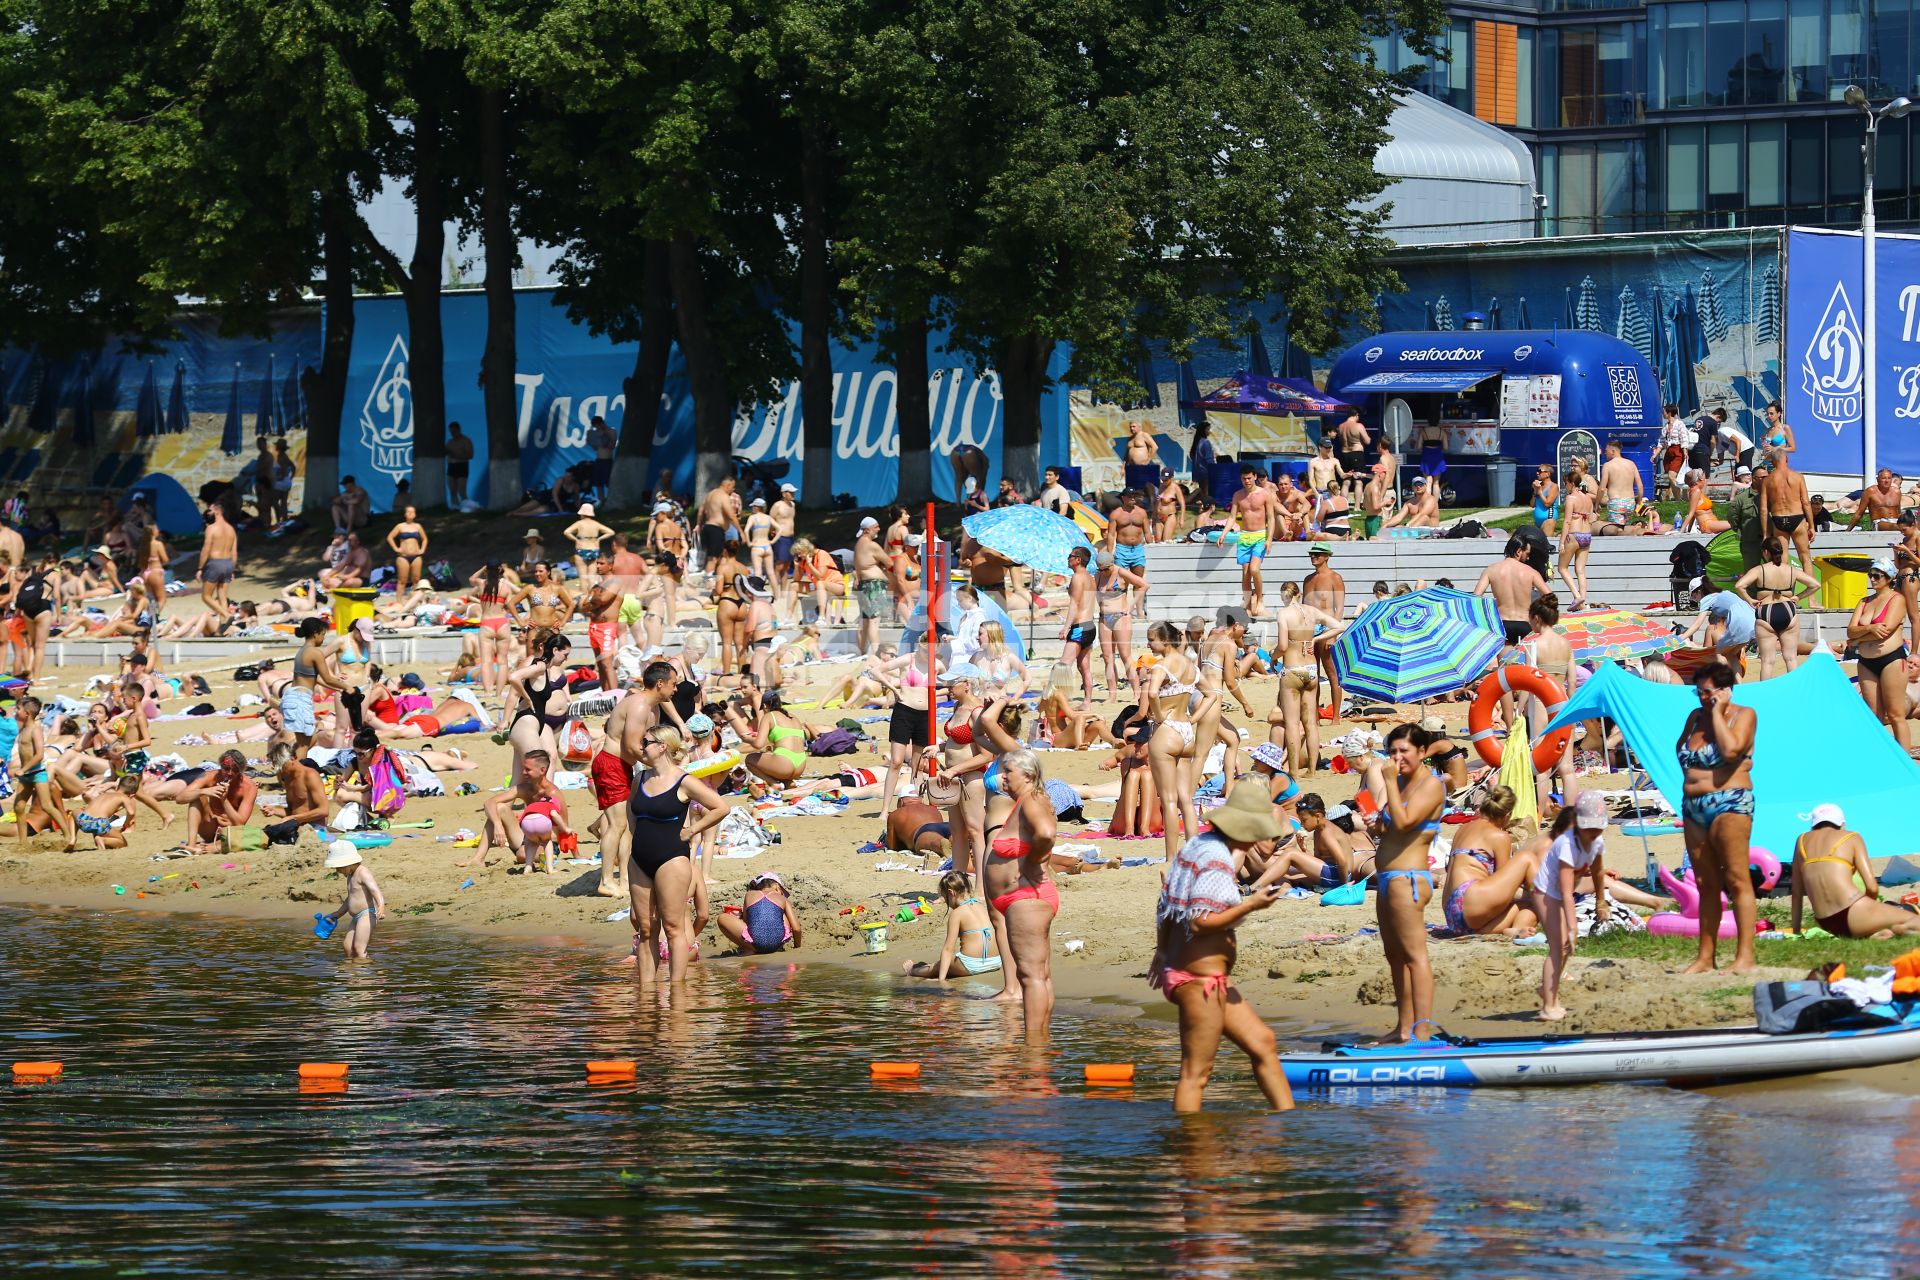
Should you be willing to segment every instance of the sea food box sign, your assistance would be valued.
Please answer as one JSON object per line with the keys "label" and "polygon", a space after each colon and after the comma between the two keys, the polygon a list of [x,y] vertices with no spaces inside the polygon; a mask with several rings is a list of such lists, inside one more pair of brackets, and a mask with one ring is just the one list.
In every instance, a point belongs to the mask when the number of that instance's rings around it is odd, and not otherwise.
{"label": "sea food box sign", "polygon": [[1920,238],[1886,235],[1876,238],[1876,316],[1864,314],[1862,241],[1857,233],[1826,233],[1795,228],[1788,233],[1787,314],[1782,380],[1785,415],[1796,431],[1795,467],[1806,471],[1853,474],[1863,467],[1866,375],[1865,325],[1876,324],[1876,462],[1907,475],[1920,469]]}

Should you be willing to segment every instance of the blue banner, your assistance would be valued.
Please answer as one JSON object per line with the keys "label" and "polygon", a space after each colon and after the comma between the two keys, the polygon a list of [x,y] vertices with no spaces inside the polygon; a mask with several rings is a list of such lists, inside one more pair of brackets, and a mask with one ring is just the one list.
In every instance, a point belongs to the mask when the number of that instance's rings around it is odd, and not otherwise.
{"label": "blue banner", "polygon": [[[548,488],[566,467],[591,457],[586,431],[593,416],[600,415],[618,432],[625,426],[624,382],[632,373],[635,347],[595,336],[568,318],[552,290],[517,290],[515,379],[522,489]],[[398,298],[363,298],[356,302],[356,325],[341,439],[340,474],[353,475],[371,494],[375,510],[389,510],[397,482],[412,473],[414,436],[405,306]],[[834,347],[834,492],[854,495],[860,507],[889,503],[898,490],[897,375],[880,361],[873,343]],[[937,496],[952,501],[955,489],[948,454],[966,444],[980,447],[989,459],[989,487],[998,486],[1003,416],[998,376],[989,370],[977,375],[963,360],[936,358],[930,381],[934,486]],[[469,495],[486,503],[488,446],[478,365],[484,342],[487,304],[482,294],[449,294],[442,298],[446,367],[446,413],[475,443]],[[779,401],[743,410],[735,430],[735,453],[753,460],[788,460],[787,480],[800,485],[804,465],[799,385],[794,381]],[[651,456],[649,485],[664,474],[681,495],[692,494],[694,466],[693,417],[683,362],[674,348]],[[1065,458],[1067,393],[1057,386],[1042,397],[1042,461]],[[1052,371],[1058,377],[1067,357],[1058,352]]]}
{"label": "blue banner", "polygon": [[[1829,232],[1795,228],[1788,231],[1788,279],[1784,409],[1796,436],[1795,466],[1806,470],[1858,475],[1864,467],[1865,358],[1863,244],[1858,232]],[[1875,368],[1876,464],[1910,476],[1920,467],[1920,238],[1882,234],[1876,237]]]}

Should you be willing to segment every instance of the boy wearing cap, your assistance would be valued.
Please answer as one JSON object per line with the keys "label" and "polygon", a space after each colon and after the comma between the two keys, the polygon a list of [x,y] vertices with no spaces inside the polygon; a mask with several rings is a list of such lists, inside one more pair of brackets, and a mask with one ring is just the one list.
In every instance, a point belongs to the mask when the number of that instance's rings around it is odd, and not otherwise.
{"label": "boy wearing cap", "polygon": [[1791,928],[1796,935],[1802,931],[1802,900],[1809,898],[1818,927],[1840,938],[1920,934],[1920,915],[1878,900],[1879,886],[1860,835],[1845,830],[1845,816],[1839,805],[1826,803],[1815,806],[1809,816],[1810,830],[1796,841],[1791,876]]}
{"label": "boy wearing cap", "polygon": [[1279,892],[1276,885],[1242,897],[1234,869],[1251,857],[1269,857],[1282,830],[1264,786],[1251,781],[1234,788],[1226,803],[1209,814],[1212,831],[1188,839],[1171,861],[1156,907],[1156,947],[1147,980],[1178,1008],[1182,1051],[1173,1105],[1176,1112],[1199,1111],[1223,1035],[1247,1053],[1263,1093],[1274,1110],[1290,1110],[1294,1102],[1278,1059],[1275,1035],[1233,985],[1230,975],[1236,950],[1235,928],[1246,916],[1269,907]]}
{"label": "boy wearing cap", "polygon": [[346,892],[340,907],[324,918],[335,922],[351,914],[352,921],[342,939],[344,956],[350,959],[364,958],[368,953],[374,921],[385,918],[386,906],[384,897],[372,872],[365,864],[360,850],[349,841],[342,839],[331,842],[324,865],[326,870],[346,877]]}

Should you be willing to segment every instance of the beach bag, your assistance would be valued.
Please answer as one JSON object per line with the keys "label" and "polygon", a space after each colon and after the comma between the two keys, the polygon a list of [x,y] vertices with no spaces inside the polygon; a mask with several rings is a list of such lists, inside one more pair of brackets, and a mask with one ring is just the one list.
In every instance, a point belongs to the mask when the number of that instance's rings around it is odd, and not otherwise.
{"label": "beach bag", "polygon": [[404,778],[387,748],[379,748],[368,765],[367,809],[377,818],[391,818],[403,809],[406,797]]}
{"label": "beach bag", "polygon": [[1752,991],[1756,1024],[1762,1032],[1778,1035],[1823,1031],[1842,1019],[1855,1016],[1858,1011],[1851,999],[1833,995],[1825,982],[1800,980],[1757,984]]}
{"label": "beach bag", "polygon": [[225,827],[221,832],[222,852],[229,853],[252,852],[266,849],[269,843],[267,832],[263,827],[253,826]]}
{"label": "beach bag", "polygon": [[290,820],[268,825],[263,829],[268,843],[274,845],[290,845],[298,842],[301,824],[296,821]]}
{"label": "beach bag", "polygon": [[954,779],[930,773],[922,776],[918,789],[920,798],[933,806],[944,809],[958,803],[962,795],[963,785]]}
{"label": "beach bag", "polygon": [[816,757],[826,757],[854,753],[859,747],[859,737],[843,728],[837,726],[815,735],[809,747],[809,754]]}
{"label": "beach bag", "polygon": [[562,728],[558,736],[558,743],[563,760],[571,763],[587,763],[593,756],[594,736],[583,720],[571,719]]}

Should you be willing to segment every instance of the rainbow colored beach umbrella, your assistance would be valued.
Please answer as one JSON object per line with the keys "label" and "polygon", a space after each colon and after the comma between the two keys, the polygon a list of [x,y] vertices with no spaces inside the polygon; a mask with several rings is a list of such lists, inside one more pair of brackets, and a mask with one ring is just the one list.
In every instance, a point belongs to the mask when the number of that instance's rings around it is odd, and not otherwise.
{"label": "rainbow colored beach umbrella", "polygon": [[1334,643],[1333,660],[1342,682],[1353,693],[1396,703],[1412,703],[1456,690],[1485,673],[1504,644],[1503,633],[1493,599],[1435,586],[1371,604]]}
{"label": "rainbow colored beach umbrella", "polygon": [[1682,647],[1684,642],[1669,625],[1633,611],[1620,609],[1602,609],[1564,614],[1554,629],[1569,639],[1576,660],[1617,660],[1663,654]]}

